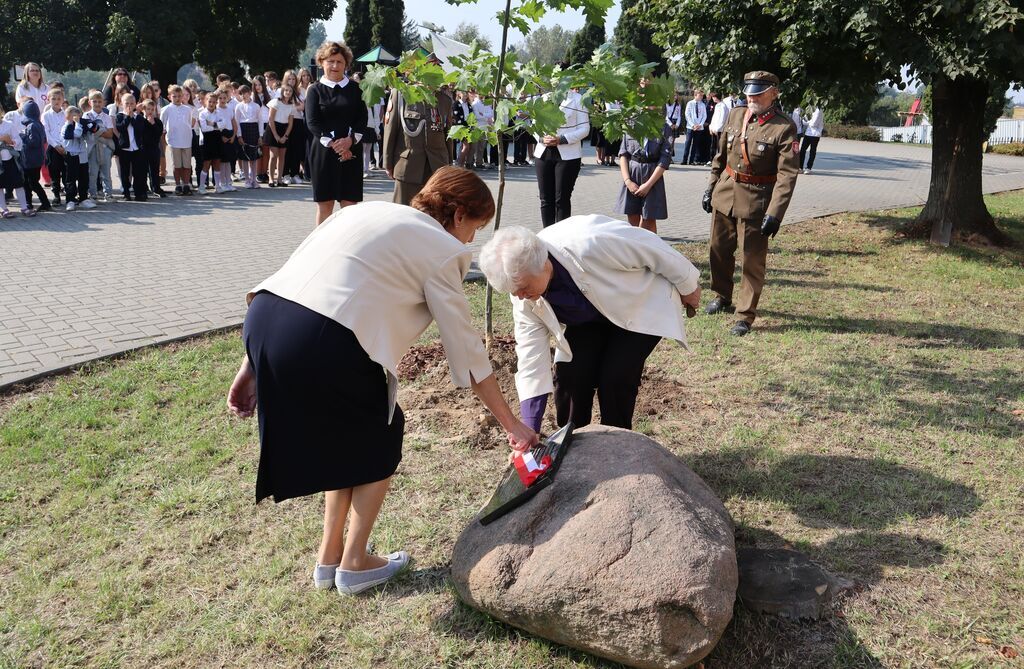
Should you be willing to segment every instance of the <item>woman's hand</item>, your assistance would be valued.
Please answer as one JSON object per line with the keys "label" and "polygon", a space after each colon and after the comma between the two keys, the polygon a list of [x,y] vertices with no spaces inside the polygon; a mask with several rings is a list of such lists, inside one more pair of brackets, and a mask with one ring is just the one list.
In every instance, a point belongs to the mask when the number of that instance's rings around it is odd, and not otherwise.
{"label": "woman's hand", "polygon": [[636,183],[631,180],[625,182],[626,189],[632,194],[637,195],[639,187]]}
{"label": "woman's hand", "polygon": [[517,419],[507,432],[510,447],[515,451],[524,451],[531,448],[539,442],[539,437],[536,432]]}
{"label": "woman's hand", "polygon": [[230,411],[239,418],[248,418],[254,414],[257,404],[257,395],[256,376],[249,363],[247,356],[243,362],[230,388],[227,399],[227,405]]}
{"label": "woman's hand", "polygon": [[545,135],[542,140],[544,145],[550,147],[558,146],[560,141],[558,136],[549,135]]}
{"label": "woman's hand", "polygon": [[649,183],[645,183],[642,185],[638,186],[634,192],[635,196],[643,198],[651,191],[651,186]]}
{"label": "woman's hand", "polygon": [[682,300],[683,304],[693,307],[695,309],[699,309],[700,303],[701,290],[699,285],[696,290],[686,295],[682,295]]}

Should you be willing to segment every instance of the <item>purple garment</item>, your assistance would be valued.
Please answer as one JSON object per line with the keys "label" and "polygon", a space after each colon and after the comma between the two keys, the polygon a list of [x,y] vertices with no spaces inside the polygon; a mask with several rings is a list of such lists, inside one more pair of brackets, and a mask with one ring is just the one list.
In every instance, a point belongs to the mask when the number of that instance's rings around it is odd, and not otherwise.
{"label": "purple garment", "polygon": [[[558,321],[566,325],[578,325],[605,318],[581,292],[569,273],[553,256],[549,254],[553,269],[552,279],[542,297],[550,304]],[[539,431],[546,406],[547,393],[521,401],[520,410],[523,422],[535,431]]]}

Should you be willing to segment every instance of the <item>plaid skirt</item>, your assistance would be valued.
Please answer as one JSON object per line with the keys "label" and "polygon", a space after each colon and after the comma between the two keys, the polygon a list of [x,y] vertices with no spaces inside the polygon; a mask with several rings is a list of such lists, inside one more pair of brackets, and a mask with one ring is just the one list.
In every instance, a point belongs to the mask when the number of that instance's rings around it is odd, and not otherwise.
{"label": "plaid skirt", "polygon": [[240,123],[241,140],[242,142],[238,147],[238,160],[245,161],[257,161],[261,156],[259,145],[260,138],[259,133],[259,124],[255,122]]}

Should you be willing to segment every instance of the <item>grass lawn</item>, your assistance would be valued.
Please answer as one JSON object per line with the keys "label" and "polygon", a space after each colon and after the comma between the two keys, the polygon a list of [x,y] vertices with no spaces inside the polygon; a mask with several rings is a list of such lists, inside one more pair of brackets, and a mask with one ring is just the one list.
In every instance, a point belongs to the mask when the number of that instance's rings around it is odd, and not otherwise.
{"label": "grass lawn", "polygon": [[[793,546],[858,585],[825,621],[795,623],[749,614],[741,608],[706,667],[1024,667],[1024,581],[1024,466],[1024,252],[969,248],[942,251],[902,237],[896,230],[913,210],[837,216],[786,227],[772,244],[763,311],[750,337],[729,337],[727,319],[700,316],[690,321],[691,354],[663,341],[649,362],[635,426],[676,452],[721,495],[734,519],[740,545]],[[133,353],[0,397],[0,667],[109,666],[140,667],[282,666],[291,667],[610,667],[607,663],[517,632],[461,605],[446,580],[450,551],[462,527],[485,500],[504,463],[506,450],[481,438],[477,418],[482,409],[468,391],[456,391],[436,365],[403,386],[400,397],[409,419],[404,460],[373,537],[379,550],[409,549],[413,568],[392,585],[371,595],[345,599],[312,590],[309,575],[321,531],[320,498],[253,505],[258,446],[256,423],[230,418],[223,399],[243,352],[237,332]],[[992,214],[1024,245],[1024,192],[988,197]],[[707,274],[706,244],[679,247]],[[483,289],[475,283],[467,288],[480,319]],[[507,335],[510,318],[503,298],[496,320]]]}

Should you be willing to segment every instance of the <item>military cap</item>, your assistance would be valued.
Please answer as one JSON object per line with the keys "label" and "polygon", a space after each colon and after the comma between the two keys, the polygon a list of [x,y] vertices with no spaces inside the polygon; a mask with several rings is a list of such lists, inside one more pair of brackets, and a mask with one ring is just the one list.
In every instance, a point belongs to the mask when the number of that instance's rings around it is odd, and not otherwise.
{"label": "military cap", "polygon": [[766,71],[753,71],[744,75],[743,84],[743,95],[757,95],[763,93],[773,87],[777,87],[780,82],[779,78],[775,75]]}

